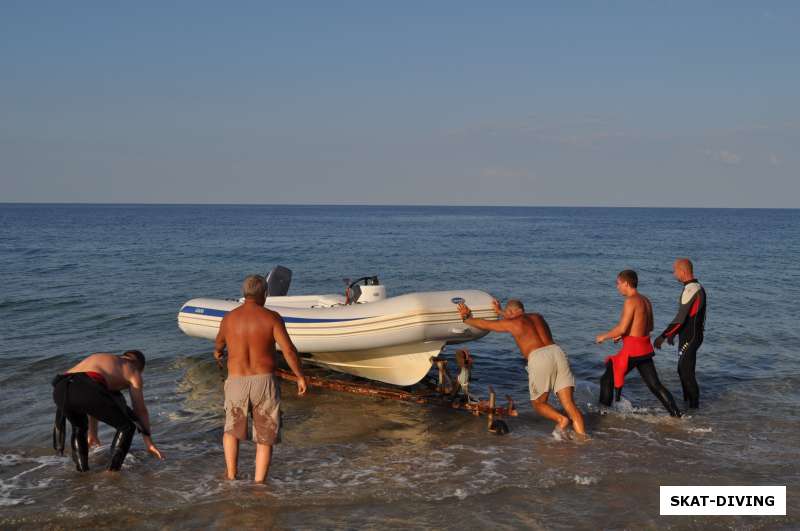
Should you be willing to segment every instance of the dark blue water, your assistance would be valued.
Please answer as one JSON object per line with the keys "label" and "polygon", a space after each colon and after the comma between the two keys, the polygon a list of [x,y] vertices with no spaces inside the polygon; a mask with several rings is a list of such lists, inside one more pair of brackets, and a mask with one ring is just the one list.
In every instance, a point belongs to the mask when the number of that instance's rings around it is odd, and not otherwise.
{"label": "dark blue water", "polygon": [[[4,526],[98,526],[113,522],[121,526],[432,527],[525,527],[798,526],[792,507],[800,478],[798,420],[800,401],[800,210],[751,210],[306,206],[207,206],[7,205],[0,205],[0,381],[4,405],[0,415],[0,523]],[[593,438],[587,445],[553,440],[550,423],[534,416],[527,404],[527,379],[511,338],[493,334],[470,346],[476,358],[475,386],[481,395],[489,384],[521,401],[521,416],[510,422],[512,433],[502,438],[486,434],[483,420],[452,412],[319,391],[298,401],[285,386],[285,442],[277,449],[269,487],[222,481],[222,387],[208,342],[184,336],[176,327],[176,311],[189,297],[235,297],[244,275],[267,272],[276,263],[294,270],[291,294],[338,293],[342,278],[378,274],[391,295],[414,291],[477,288],[503,299],[516,296],[548,319],[555,337],[569,355],[578,383],[576,394]],[[657,330],[665,327],[676,311],[680,285],[671,277],[671,263],[677,256],[691,256],[709,297],[706,339],[697,359],[703,409],[680,421],[670,420],[635,375],[626,383],[626,401],[619,411],[601,417],[595,405],[602,360],[614,347],[593,345],[593,337],[616,323],[622,301],[614,288],[615,273],[628,267],[639,271],[641,291],[653,301]],[[48,380],[91,352],[139,348],[147,354],[146,390],[156,439],[169,456],[162,464],[147,457],[138,440],[121,476],[95,472],[79,478],[67,458],[51,457],[50,431],[53,409]],[[789,485],[788,518],[658,518],[658,485]],[[680,398],[675,351],[667,348],[656,357],[661,380]],[[245,444],[242,469],[246,478],[252,466],[252,450]],[[100,470],[106,457],[103,448],[92,456],[93,469]]]}

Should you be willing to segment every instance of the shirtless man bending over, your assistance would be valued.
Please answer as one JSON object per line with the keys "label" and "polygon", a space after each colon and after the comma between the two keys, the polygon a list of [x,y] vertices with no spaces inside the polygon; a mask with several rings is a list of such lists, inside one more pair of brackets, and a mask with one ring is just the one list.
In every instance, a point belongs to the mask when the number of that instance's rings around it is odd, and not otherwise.
{"label": "shirtless man bending over", "polygon": [[279,314],[264,307],[266,299],[266,280],[258,275],[251,275],[245,279],[242,289],[245,300],[243,304],[227,314],[222,320],[216,340],[214,355],[221,367],[224,349],[227,345],[227,359],[228,375],[224,387],[226,415],[223,442],[228,479],[235,479],[237,474],[239,441],[247,438],[248,411],[252,413],[252,436],[257,445],[254,481],[260,483],[264,482],[267,476],[272,455],[272,445],[280,442],[280,390],[279,383],[274,375],[276,342],[293,373],[297,376],[298,396],[306,393],[306,382],[298,359],[296,350],[288,334],[283,320]]}
{"label": "shirtless man bending over", "polygon": [[[495,313],[503,319],[495,321],[473,318],[470,309],[463,303],[458,306],[459,313],[466,324],[482,330],[511,333],[523,357],[527,359],[529,385],[532,407],[538,414],[555,422],[557,430],[561,433],[568,427],[571,419],[575,433],[582,437],[586,437],[583,418],[581,413],[574,403],[573,396],[575,382],[565,353],[553,340],[548,324],[539,313],[525,313],[524,306],[519,300],[510,299],[503,310],[497,300],[493,301]],[[551,391],[555,391],[567,415],[562,415],[547,402]]]}
{"label": "shirtless man bending over", "polygon": [[[89,445],[99,445],[97,434],[97,420],[112,426],[117,430],[110,448],[109,471],[120,471],[137,429],[141,432],[148,452],[159,459],[163,459],[163,455],[150,438],[149,414],[144,402],[142,373],[145,367],[145,356],[139,350],[130,350],[120,355],[105,353],[96,353],[89,356],[63,374],[57,375],[53,381],[53,398],[57,408],[53,434],[54,449],[63,456],[66,434],[64,421],[69,420],[72,427],[71,443],[72,457],[79,472],[89,471],[88,454]],[[129,408],[120,391],[129,389],[133,409]]]}
{"label": "shirtless man bending over", "polygon": [[650,340],[650,334],[653,329],[653,316],[652,305],[648,298],[638,292],[638,276],[634,270],[624,270],[618,274],[616,282],[617,291],[626,298],[620,319],[617,325],[607,332],[596,336],[596,342],[601,343],[609,339],[618,342],[621,338],[624,345],[617,355],[606,357],[606,370],[602,377],[599,402],[608,408],[612,403],[612,386],[616,393],[616,400],[620,399],[621,392],[626,374],[636,368],[650,390],[660,401],[671,416],[680,417],[681,415],[671,394],[659,380],[653,360],[654,350]]}

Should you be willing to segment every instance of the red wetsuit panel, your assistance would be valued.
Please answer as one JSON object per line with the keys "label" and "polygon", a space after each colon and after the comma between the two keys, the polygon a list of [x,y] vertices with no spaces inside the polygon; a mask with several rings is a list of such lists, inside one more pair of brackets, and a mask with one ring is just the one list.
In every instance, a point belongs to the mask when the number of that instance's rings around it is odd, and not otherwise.
{"label": "red wetsuit panel", "polygon": [[615,388],[619,388],[623,387],[625,375],[627,371],[629,358],[649,355],[653,354],[654,350],[649,336],[636,337],[632,336],[622,336],[623,345],[620,351],[616,355],[608,356],[605,360],[606,364],[610,360],[612,364],[614,376],[614,384]]}
{"label": "red wetsuit panel", "polygon": [[107,388],[108,387],[105,379],[103,375],[100,373],[92,371],[86,371],[85,374],[93,380]]}

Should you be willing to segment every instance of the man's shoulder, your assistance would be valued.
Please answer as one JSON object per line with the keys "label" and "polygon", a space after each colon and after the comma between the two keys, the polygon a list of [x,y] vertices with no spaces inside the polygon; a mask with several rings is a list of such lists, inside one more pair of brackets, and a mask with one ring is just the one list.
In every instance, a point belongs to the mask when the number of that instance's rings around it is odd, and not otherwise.
{"label": "man's shoulder", "polygon": [[282,317],[279,313],[275,311],[265,307],[257,308],[256,316],[266,324],[275,324],[282,321]]}
{"label": "man's shoulder", "polygon": [[637,306],[646,305],[650,305],[650,300],[646,295],[637,292],[637,293],[631,296],[626,299],[626,304]]}
{"label": "man's shoulder", "polygon": [[264,314],[269,316],[273,318],[277,318],[279,319],[281,318],[280,314],[276,311],[268,308],[266,307],[262,307],[261,310],[263,310]]}
{"label": "man's shoulder", "polygon": [[244,306],[240,305],[227,312],[223,318],[223,319],[227,319],[232,317],[234,318],[238,315],[243,312]]}
{"label": "man's shoulder", "polygon": [[537,322],[544,322],[545,320],[542,314],[535,312],[529,312],[531,313],[526,313],[525,315],[528,319],[529,320],[534,323]]}
{"label": "man's shoulder", "polygon": [[687,283],[684,287],[682,292],[681,299],[682,304],[688,303],[699,291],[703,289],[700,283],[695,280]]}
{"label": "man's shoulder", "polygon": [[543,322],[544,320],[541,314],[535,313],[526,313],[518,318],[511,321],[515,321],[516,326],[525,327],[536,327],[537,322]]}
{"label": "man's shoulder", "polygon": [[120,364],[122,361],[120,357],[115,355],[111,353],[103,352],[97,352],[99,353],[94,353],[86,357],[83,362],[88,362],[88,364],[104,366],[107,367]]}

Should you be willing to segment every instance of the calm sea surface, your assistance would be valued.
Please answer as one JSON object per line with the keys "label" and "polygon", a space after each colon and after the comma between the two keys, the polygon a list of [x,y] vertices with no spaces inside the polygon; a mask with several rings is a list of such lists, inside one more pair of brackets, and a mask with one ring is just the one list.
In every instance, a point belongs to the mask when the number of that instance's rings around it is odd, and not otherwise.
{"label": "calm sea surface", "polygon": [[[116,527],[441,528],[625,528],[700,527],[797,528],[800,469],[800,210],[724,210],[420,207],[0,205],[0,527]],[[414,291],[477,288],[503,299],[516,296],[548,319],[556,340],[566,349],[578,382],[576,396],[593,439],[587,445],[554,440],[551,423],[535,416],[527,402],[527,377],[510,336],[492,335],[469,345],[476,358],[474,388],[485,397],[487,384],[520,401],[521,416],[508,422],[512,432],[502,438],[486,433],[484,420],[456,412],[315,390],[298,400],[292,386],[284,386],[284,443],[277,448],[268,486],[252,486],[253,446],[243,444],[241,482],[222,481],[222,378],[211,357],[212,343],[184,336],[176,327],[176,312],[189,297],[236,297],[244,275],[266,272],[277,263],[294,270],[291,294],[339,293],[343,278],[377,274],[392,295]],[[628,380],[620,409],[602,417],[595,406],[603,359],[615,346],[593,344],[593,337],[614,325],[623,301],[613,288],[616,272],[627,267],[639,271],[641,291],[651,297],[659,332],[674,315],[681,287],[670,275],[674,257],[691,256],[709,299],[706,339],[696,362],[702,409],[681,420],[670,419],[634,373]],[[91,352],[132,349],[147,353],[146,390],[155,440],[169,457],[161,463],[147,456],[138,437],[121,475],[102,474],[112,433],[101,429],[104,447],[91,454],[92,472],[79,476],[68,457],[53,456],[51,378]],[[788,485],[788,517],[658,517],[659,485],[717,485]],[[655,357],[661,379],[681,402],[674,347]]]}

